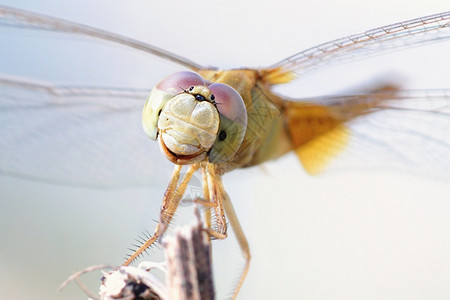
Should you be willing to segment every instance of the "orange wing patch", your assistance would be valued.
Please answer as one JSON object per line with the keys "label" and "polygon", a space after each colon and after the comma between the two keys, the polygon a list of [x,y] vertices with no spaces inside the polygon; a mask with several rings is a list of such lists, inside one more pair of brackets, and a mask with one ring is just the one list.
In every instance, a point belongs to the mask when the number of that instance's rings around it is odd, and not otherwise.
{"label": "orange wing patch", "polygon": [[332,160],[334,158],[346,148],[344,147],[348,144],[349,136],[349,130],[343,125],[339,125],[320,135],[314,139],[299,147],[295,151],[301,162],[305,170],[310,174],[315,175],[321,173]]}
{"label": "orange wing patch", "polygon": [[335,157],[348,145],[350,137],[350,131],[345,125],[346,122],[355,118],[384,109],[383,104],[390,99],[396,99],[397,87],[390,85],[384,85],[373,90],[369,93],[338,98],[323,105],[311,102],[294,102],[287,100],[283,101],[284,111],[287,122],[288,133],[289,133],[294,150],[300,159],[307,172],[314,174],[321,173],[330,161]]}
{"label": "orange wing patch", "polygon": [[288,129],[294,149],[306,171],[311,174],[316,174],[321,172],[332,159],[344,149],[349,137],[349,131],[343,124],[344,120],[336,116],[331,108],[311,103],[291,102],[286,102],[286,113]]}

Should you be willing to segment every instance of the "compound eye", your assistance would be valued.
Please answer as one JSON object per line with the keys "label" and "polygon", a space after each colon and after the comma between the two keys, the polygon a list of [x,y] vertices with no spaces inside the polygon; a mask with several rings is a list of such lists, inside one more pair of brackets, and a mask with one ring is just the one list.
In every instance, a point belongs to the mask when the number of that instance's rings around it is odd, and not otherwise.
{"label": "compound eye", "polygon": [[157,84],[155,88],[170,93],[174,95],[184,91],[185,89],[192,88],[197,85],[205,85],[204,79],[198,74],[193,72],[187,71],[181,71],[183,72],[178,72],[170,75],[165,78]]}
{"label": "compound eye", "polygon": [[234,155],[241,145],[245,135],[247,123],[247,113],[244,101],[239,93],[231,87],[225,84],[216,83],[207,86],[214,95],[214,100],[220,116],[220,125],[216,141],[209,154],[209,161],[213,163],[222,163],[227,161]]}

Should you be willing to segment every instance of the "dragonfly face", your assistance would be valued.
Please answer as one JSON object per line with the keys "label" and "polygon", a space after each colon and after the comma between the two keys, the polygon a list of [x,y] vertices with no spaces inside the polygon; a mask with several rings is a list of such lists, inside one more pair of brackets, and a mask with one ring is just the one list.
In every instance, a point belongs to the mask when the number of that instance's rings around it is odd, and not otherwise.
{"label": "dragonfly face", "polygon": [[[348,34],[361,31],[365,29],[371,28],[374,24],[376,26],[385,24],[393,22],[395,20],[402,20],[410,18],[414,16],[420,16],[420,15],[432,13],[432,12],[427,11],[427,12],[423,14],[419,12],[413,15],[411,15],[404,17],[394,18],[386,22],[387,21],[379,21],[375,22],[375,21],[371,24],[366,25],[362,25],[357,29],[353,29],[353,23],[351,28],[346,30],[345,31],[345,32],[335,34],[331,36],[324,37],[314,41],[311,45],[334,38]],[[264,232],[268,234],[269,234],[269,232],[273,234],[271,235],[276,237],[282,232],[283,232],[286,227],[280,228],[282,227],[278,227],[278,230],[275,230],[275,223],[279,225],[280,224],[284,224],[283,220],[278,221],[274,219],[274,214],[276,213],[269,214],[268,210],[266,205],[266,210],[263,209],[263,206],[254,209],[259,213],[258,215],[258,219],[260,215],[261,216],[265,216],[264,221],[264,223],[262,221],[263,218],[261,217],[261,224],[266,224],[267,220],[271,220],[271,225],[272,223],[274,227],[273,231],[268,230]],[[292,200],[293,195],[292,188],[291,186],[287,186],[282,184],[283,181],[275,183],[276,182],[268,181],[264,181],[263,180],[264,184],[258,183],[258,181],[255,182],[251,181],[256,184],[251,186],[254,186],[262,189],[261,185],[274,187],[273,188],[275,189],[275,187],[280,187],[291,191],[291,194],[281,194],[281,192],[274,194],[276,193],[271,193],[269,200],[275,199],[279,199],[280,195],[284,195],[284,198],[288,199],[288,198]],[[308,238],[308,236],[302,235],[302,232],[296,233],[296,236],[300,235],[300,239],[306,242],[303,243],[298,241],[298,244],[310,246],[309,245],[319,245],[325,246],[322,248],[328,248],[321,242],[324,242],[324,240],[329,240],[333,241],[334,236],[327,237],[326,234],[327,230],[319,231],[322,238],[321,240],[312,238]],[[304,226],[300,225],[301,228],[317,228],[321,226],[313,220],[309,220],[307,215],[302,215],[299,217],[297,213],[297,215],[289,214],[290,212],[289,210],[283,209],[280,213],[279,215],[285,216],[287,220],[294,220],[298,218],[303,218],[310,221],[311,222]],[[256,65],[260,64],[265,65],[273,62],[273,58],[276,57],[280,58],[284,56],[282,55],[284,54],[279,55],[277,54],[276,56],[272,55],[265,55],[266,58],[263,57],[263,59],[255,57],[255,61],[251,61],[248,63],[252,65]],[[318,272],[317,265],[315,266],[317,267],[311,266],[305,274],[332,274],[333,270],[338,269],[339,269],[339,265],[334,268],[326,269],[325,267],[319,271]],[[258,246],[252,248],[256,250],[255,248],[257,247],[260,249],[268,248],[267,245],[267,241],[264,240],[259,236],[262,235],[260,230],[259,230],[259,234],[258,231],[252,235],[254,236],[253,240],[258,240],[254,243]],[[326,218],[321,218],[321,211],[323,214],[328,216],[328,212],[330,213],[330,217],[332,217],[334,213],[331,213],[332,205],[330,206],[323,207],[323,210],[318,209],[317,213],[318,213],[319,217],[316,219],[326,223],[323,224],[328,224],[325,222],[327,222]],[[314,201],[315,198],[314,195],[306,195],[302,193],[301,197],[300,195],[300,191],[299,190],[298,194],[294,188],[295,196],[295,201],[294,202],[298,201],[297,205],[298,204],[305,200],[301,200],[307,198],[309,202],[310,201]],[[307,251],[309,250],[304,248],[306,247],[301,247],[301,249],[297,252],[296,256],[290,258],[291,262],[294,261],[299,265],[306,266],[310,266],[306,263],[308,262],[303,261],[298,257],[298,253],[305,253],[300,251]],[[306,256],[312,257],[311,261],[316,262],[320,262],[323,264],[318,264],[320,268],[320,266],[324,266],[324,261],[319,259],[318,257],[314,257],[314,251],[310,251],[312,252],[305,255]],[[345,269],[350,268],[352,268],[354,264],[350,263],[352,262],[351,257],[346,259],[340,260],[342,258],[338,257],[335,257],[335,259],[329,259],[335,261],[333,260],[344,262],[350,262],[346,267]],[[314,185],[311,181],[306,181],[308,184],[304,183],[306,184],[301,188],[302,192],[306,192],[307,189],[306,186],[311,187],[314,189]],[[344,243],[346,238],[350,239],[353,233],[350,228],[350,233],[346,235],[342,233],[342,243]],[[292,47],[290,48],[279,46],[283,49],[279,51],[284,51],[286,54],[285,57],[293,51],[285,49],[293,49]],[[307,283],[311,283],[310,285],[306,284],[306,285],[311,286],[316,286],[313,284],[319,285],[318,281],[315,283],[311,281],[313,280],[308,281],[308,279],[302,278],[306,280],[302,280],[302,281]],[[281,177],[286,181],[288,180],[292,182],[294,176],[292,174],[291,176],[279,176]],[[235,188],[235,192],[233,192],[233,196],[236,195],[240,196],[239,192],[237,192],[243,188],[241,187],[236,186]],[[267,197],[267,195],[265,195],[264,190],[258,194],[258,204],[260,199],[260,198]],[[319,251],[320,252],[315,252],[318,253],[323,254],[322,258],[325,257],[331,257],[332,253],[328,253]],[[428,196],[424,196],[424,199],[427,199],[427,203],[428,203],[432,202],[435,197]],[[386,211],[391,211],[395,208],[393,203],[391,207],[387,203],[386,205]],[[418,215],[416,221],[412,220],[411,219],[411,224],[417,224],[421,218],[422,216],[423,215]],[[432,274],[438,274],[438,272],[429,272],[429,278],[438,278],[438,276]],[[408,249],[416,249],[418,248],[416,247],[412,247],[413,245],[412,244],[410,248],[406,249],[407,248],[403,248],[400,252],[404,252],[408,253]],[[346,199],[346,195],[342,195],[338,196],[337,193],[333,193],[333,195],[340,199]],[[281,245],[281,244],[286,241],[280,240],[274,240],[276,241],[271,243],[277,245]],[[262,262],[267,269],[269,266],[266,260],[264,259],[260,259],[259,262]],[[406,210],[408,211],[404,214],[398,214],[399,218],[401,216],[410,215],[412,209]],[[155,161],[159,161],[159,157],[158,154],[160,153],[154,153],[156,154],[152,156],[154,160]],[[145,91],[144,96],[141,97],[141,101],[138,106],[142,106],[142,99],[146,99],[145,98],[147,94],[147,91]],[[275,268],[268,274],[277,274],[281,270],[276,270]],[[363,194],[365,195],[360,195],[361,201],[366,204],[365,200],[364,200],[367,194]],[[302,84],[300,82],[298,87],[297,85],[296,88],[296,93],[300,91],[301,89]],[[362,223],[359,223],[364,221],[363,218],[359,219],[355,220],[355,224],[360,224]],[[147,83],[145,84],[141,83],[140,86],[146,87],[147,89],[151,86]],[[289,284],[286,285],[290,287],[295,286],[295,282],[291,282],[293,281],[292,279]],[[406,263],[397,269],[401,269],[405,266],[407,266],[408,267],[403,269],[408,269],[409,265]],[[247,63],[248,60],[245,58],[241,58],[239,55],[239,59],[242,59],[243,63]],[[294,228],[293,224],[290,223],[285,225],[289,228]],[[361,274],[365,272],[364,270],[360,269],[356,269],[355,274],[359,272],[357,271],[359,270]],[[154,198],[159,200],[160,195],[160,191],[156,196],[151,198],[153,199]],[[148,164],[146,163],[140,163],[139,165],[143,168]],[[421,230],[423,230],[423,228],[416,228],[417,230],[417,234],[420,234]],[[364,245],[358,244],[359,243],[355,241],[353,245],[357,245],[362,247],[362,249]],[[325,280],[329,279],[330,280],[326,282],[334,282],[330,275],[330,278],[326,278],[325,276]],[[283,169],[276,173],[277,174],[282,174],[284,175],[284,171]],[[295,50],[299,50],[304,46],[298,46],[300,47],[295,47],[294,46]],[[340,204],[344,206],[341,207],[345,207],[345,202],[347,202],[343,200]],[[391,259],[390,262],[395,264],[396,260],[397,259]],[[201,61],[203,60],[203,56],[201,56],[200,59],[194,59],[197,61]],[[414,152],[416,148],[414,148],[410,147],[409,150]],[[350,291],[352,289],[348,285],[346,291]],[[398,219],[395,219],[393,224],[395,224],[400,225],[397,223]],[[385,218],[381,217],[382,220],[386,220],[389,219],[389,216]],[[248,223],[244,228],[250,228],[254,225],[248,226]],[[130,234],[133,235],[136,231],[137,230],[132,230]],[[143,145],[148,145],[147,142],[149,142],[145,139],[144,138],[145,141]],[[337,208],[336,209],[337,215],[339,212],[343,212]],[[332,232],[337,234],[337,237],[339,233],[334,230],[331,230]],[[302,28],[297,28],[295,29],[298,33]],[[362,77],[367,78],[365,75],[359,75],[362,76],[358,79],[361,80]],[[365,125],[370,127],[371,123],[364,123]],[[126,245],[128,241],[123,241],[122,245]],[[331,243],[329,249],[335,249]],[[352,271],[348,271],[350,272],[346,273],[349,276],[351,276]],[[436,86],[439,87],[448,87],[445,85],[440,85]],[[424,239],[429,242],[431,243],[431,242],[426,236]],[[211,59],[205,58],[206,61],[214,61]],[[366,139],[365,141],[369,144],[370,144],[370,140]],[[291,165],[295,164],[294,161],[295,160],[291,160]],[[242,207],[238,208],[238,212],[242,211]],[[382,234],[380,234],[375,236],[379,237],[381,237],[384,235]],[[407,286],[407,283],[403,282],[403,287]],[[292,231],[291,234],[288,236],[290,240],[292,237]],[[281,206],[280,202],[277,202],[277,206]],[[293,33],[288,36],[297,36]],[[429,78],[428,79],[432,80],[431,76],[425,76]],[[375,155],[373,156],[375,156],[380,153],[375,151]],[[139,209],[136,213],[137,214],[143,209]],[[342,252],[338,252],[343,255],[345,254],[343,250]],[[236,55],[234,54],[229,56],[231,57],[235,57]],[[236,176],[242,176],[243,173],[237,173],[240,174]],[[146,218],[154,217],[153,215],[151,216],[146,216]],[[330,229],[332,226],[333,228],[331,220],[330,222]],[[293,18],[285,18],[288,20],[295,19]],[[353,211],[356,213],[361,210],[355,210]],[[438,226],[438,227],[443,228],[445,228],[445,224],[444,226]],[[435,231],[431,230],[429,231],[432,232],[437,232],[437,227],[436,230]],[[153,83],[157,81],[157,79],[153,81],[149,81]],[[336,278],[342,278],[338,275],[336,275]],[[286,269],[282,271],[284,272],[288,270],[287,266]],[[336,77],[336,82],[337,80],[342,78],[337,78],[340,76]],[[389,186],[388,185],[388,184],[383,185],[383,187]],[[196,57],[191,55],[190,55],[188,54],[189,57]],[[267,61],[261,63],[265,58],[266,60]],[[355,181],[347,181],[347,183],[352,182],[352,183]],[[320,277],[323,279],[324,277],[321,276],[317,276],[315,277]],[[323,23],[323,19],[321,19],[320,23]],[[145,146],[146,150],[148,150],[148,146]],[[45,171],[43,167],[40,171]],[[378,204],[374,203],[373,205],[374,207]],[[426,210],[422,210],[424,215]],[[387,229],[385,233],[384,234],[389,233]],[[430,257],[434,255],[435,254],[429,254]],[[348,219],[352,218],[349,215],[347,219]],[[23,254],[22,258],[26,256],[27,255]],[[316,292],[320,290],[321,289],[317,288]],[[361,15],[365,13],[360,11]],[[134,119],[138,120],[140,118],[138,117]],[[138,128],[138,133],[141,134],[141,133]],[[151,180],[146,180],[148,181],[141,181],[143,182],[147,182]],[[381,214],[381,211],[375,210],[378,212]],[[82,262],[81,264],[82,268],[84,265]],[[273,278],[271,282],[272,282],[276,279],[274,278]],[[402,286],[402,283],[399,283],[399,286]],[[379,138],[379,134],[375,137]],[[316,202],[316,203],[320,203],[320,200]],[[20,228],[20,226],[16,226],[16,228]],[[372,157],[372,154],[367,156]],[[117,160],[116,163],[119,163],[119,160]],[[153,177],[145,177],[148,178],[155,178]],[[367,187],[368,192],[370,187]],[[258,226],[258,230],[259,229],[262,227]],[[294,247],[296,242],[294,242],[293,241]],[[352,248],[349,245],[348,249]],[[387,251],[387,248],[382,248]],[[370,284],[365,285],[370,287]],[[404,292],[408,289],[404,289],[403,292]],[[317,189],[322,189],[319,187],[317,187]],[[354,81],[352,81],[355,82],[355,83],[360,81]],[[346,185],[343,185],[340,187],[345,186],[346,188]],[[350,190],[350,187],[349,189],[345,188],[344,189]],[[235,201],[235,203],[240,201],[240,198],[239,201]],[[295,279],[296,283],[297,282],[299,281]],[[158,44],[159,46],[159,42],[155,42]],[[253,51],[252,51],[252,53],[257,53]],[[234,62],[233,65],[237,65]],[[92,126],[93,129],[96,126]],[[432,235],[426,235],[429,237]],[[391,240],[394,240],[393,236]],[[441,239],[445,241],[445,238]],[[443,251],[444,254],[447,251]],[[298,261],[294,260],[298,258]],[[302,265],[301,262],[305,262]],[[363,263],[359,265],[364,265],[364,263]],[[61,275],[65,277],[65,274]],[[305,182],[305,181],[301,181],[302,183]],[[77,267],[73,267],[72,269],[76,268]],[[254,57],[249,57],[251,59]],[[346,77],[342,75],[341,77]],[[383,271],[380,271],[380,275],[381,273]],[[397,277],[402,277],[401,275]],[[420,282],[426,282],[424,281],[426,280],[422,281]],[[379,124],[383,124],[381,123],[376,123]],[[345,225],[344,223],[344,227],[346,228]],[[154,173],[158,174],[158,172]],[[299,184],[300,186],[300,182],[299,180]],[[162,184],[162,188],[164,187]],[[433,198],[433,199],[429,199],[429,198]],[[304,211],[308,211],[310,210],[306,210]],[[254,56],[256,55],[251,54]],[[381,141],[380,144],[378,145],[381,145]],[[329,209],[330,211],[326,210]],[[283,282],[280,283],[284,284]],[[182,55],[184,51],[180,51],[183,52]],[[163,179],[166,180],[166,178]],[[354,234],[357,235],[357,233]],[[257,250],[256,253],[258,253]],[[338,22],[340,21],[335,21]],[[114,160],[109,160],[112,161]],[[294,173],[297,174],[299,173]],[[245,205],[244,208],[245,210]],[[93,227],[95,226],[94,224]],[[354,254],[353,257],[355,256]],[[268,257],[267,255],[266,258]],[[350,269],[353,270],[355,269]],[[435,276],[437,277],[432,277]]]}
{"label": "dragonfly face", "polygon": [[240,147],[246,132],[247,117],[245,105],[240,94],[230,86],[220,83],[208,83],[198,74],[190,72],[180,72],[168,76],[154,87],[144,106],[142,119],[144,130],[151,139],[155,140],[159,136],[161,150],[171,162],[181,165],[185,165],[207,160],[214,163],[224,163],[232,157]]}
{"label": "dragonfly face", "polygon": [[219,126],[219,114],[211,99],[215,97],[210,90],[203,86],[192,86],[189,90],[173,97],[166,105],[163,109],[159,117],[158,126],[160,133],[160,145],[164,146],[163,151],[168,157],[182,157],[186,164],[194,163],[203,160],[215,142]]}

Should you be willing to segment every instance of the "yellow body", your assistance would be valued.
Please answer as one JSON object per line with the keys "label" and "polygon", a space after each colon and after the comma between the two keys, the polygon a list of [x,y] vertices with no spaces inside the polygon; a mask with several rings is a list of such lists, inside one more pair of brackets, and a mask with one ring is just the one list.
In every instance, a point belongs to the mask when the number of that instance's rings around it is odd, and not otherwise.
{"label": "yellow body", "polygon": [[300,102],[283,99],[271,92],[271,85],[290,81],[293,77],[288,73],[266,70],[261,71],[257,70],[239,69],[226,71],[218,70],[203,70],[198,72],[206,81],[224,83],[234,88],[242,97],[246,105],[248,118],[247,129],[244,139],[238,151],[229,161],[217,165],[216,169],[220,174],[238,168],[253,166],[278,157],[292,150],[296,152],[307,172],[314,174],[320,172],[329,161],[344,148],[349,136],[344,122],[367,113],[378,105],[381,99],[377,98],[370,102],[366,100],[349,102],[343,107],[341,102],[338,106],[331,104],[327,106],[310,102]]}

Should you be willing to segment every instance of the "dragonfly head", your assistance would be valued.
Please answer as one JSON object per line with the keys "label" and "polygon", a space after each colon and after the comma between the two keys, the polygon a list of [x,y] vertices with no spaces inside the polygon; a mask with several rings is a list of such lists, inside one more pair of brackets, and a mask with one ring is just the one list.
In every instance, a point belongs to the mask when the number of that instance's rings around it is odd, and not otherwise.
{"label": "dragonfly head", "polygon": [[152,91],[146,102],[143,111],[143,127],[148,136],[154,140],[159,139],[160,148],[165,156],[172,162],[180,165],[196,163],[207,159],[214,163],[221,163],[226,161],[235,153],[242,142],[245,132],[247,116],[245,106],[241,96],[234,89],[227,85],[219,83],[207,84],[200,75],[190,72],[180,72],[171,75],[162,80]]}
{"label": "dragonfly head", "polygon": [[218,112],[213,101],[214,96],[210,90],[205,86],[191,86],[189,89],[175,96],[168,101],[164,107],[159,117],[158,124],[159,140],[161,149],[166,156],[173,162],[179,164],[189,164],[205,160],[208,152],[212,147],[216,139],[219,127],[220,120]]}

